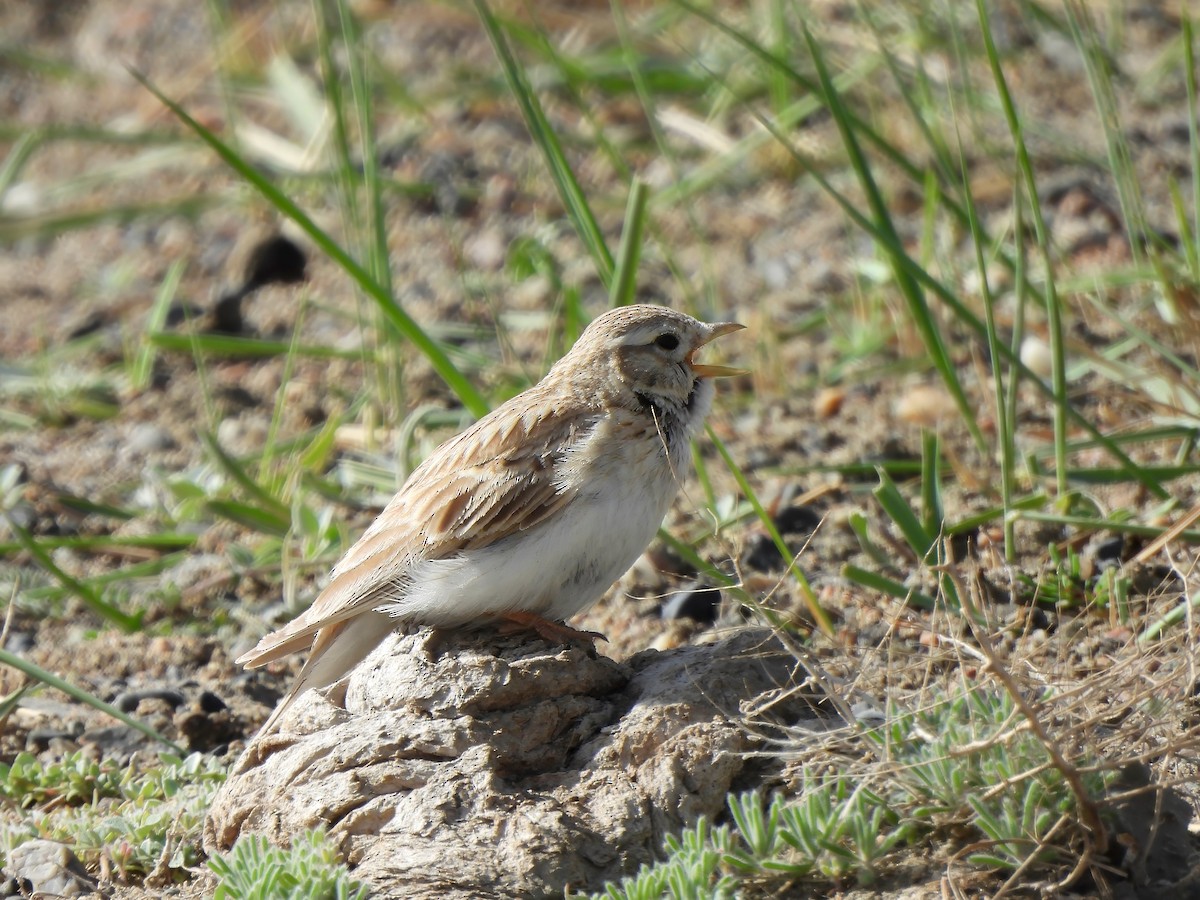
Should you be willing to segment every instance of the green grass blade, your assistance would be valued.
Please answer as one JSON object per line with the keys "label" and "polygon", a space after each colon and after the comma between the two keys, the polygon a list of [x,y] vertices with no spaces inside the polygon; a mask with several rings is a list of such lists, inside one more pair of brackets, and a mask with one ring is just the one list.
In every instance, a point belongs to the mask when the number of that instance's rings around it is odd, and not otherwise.
{"label": "green grass blade", "polygon": [[73,577],[61,569],[33,536],[5,513],[5,517],[12,532],[24,550],[29,553],[37,564],[98,615],[128,633],[139,631],[142,627],[141,615],[130,615],[107,602],[87,584]]}
{"label": "green grass blade", "polygon": [[[155,551],[185,549],[194,545],[198,539],[196,535],[176,533],[157,533],[144,535],[88,535],[42,536],[36,538],[38,545],[45,549],[66,548],[80,552],[101,553],[109,553],[118,548],[135,548],[150,549]],[[0,555],[10,554],[26,546],[19,542],[2,542],[0,546]]]}
{"label": "green grass blade", "polygon": [[[1191,231],[1194,242],[1190,255],[1200,261],[1200,135],[1195,114],[1186,116],[1188,127],[1190,168],[1193,194],[1192,201],[1193,221]],[[1191,15],[1186,11],[1182,15],[1182,35],[1185,65],[1184,69],[1188,110],[1196,110],[1198,99],[1193,23]]]}
{"label": "green grass blade", "polygon": [[706,560],[687,542],[677,538],[664,528],[659,529],[658,538],[674,553],[698,572],[722,587],[736,590],[741,598],[745,598],[745,592],[740,589],[736,580],[723,572],[714,565]]}
{"label": "green grass blade", "polygon": [[[1052,362],[1053,422],[1056,452],[1056,480],[1059,496],[1066,496],[1069,490],[1066,459],[1067,421],[1071,407],[1067,392],[1065,365],[1066,354],[1062,311],[1053,276],[1054,267],[1050,249],[1049,234],[1038,197],[1036,177],[1024,136],[1023,126],[1007,83],[993,38],[985,0],[975,0],[985,52],[1017,156],[1018,171],[1030,203],[1036,240],[1047,272],[1044,297]],[[1024,237],[1016,234],[1018,244]]]}
{"label": "green grass blade", "polygon": [[281,500],[270,493],[251,476],[240,462],[224,451],[213,437],[206,433],[201,433],[200,437],[205,446],[224,472],[228,475],[252,497],[257,501],[261,509],[290,526],[290,516],[289,507]]}
{"label": "green grass blade", "polygon": [[908,257],[892,221],[891,216],[844,104],[827,67],[823,51],[806,27],[803,34],[818,75],[819,89],[836,124],[851,165],[866,196],[882,246],[888,257],[894,277],[908,307],[910,318],[920,334],[933,364],[953,398],[963,420],[980,450],[986,450],[987,443],[978,425],[974,407],[958,378],[956,365],[950,357],[940,331],[926,301],[923,288],[902,261]]}
{"label": "green grass blade", "polygon": [[404,311],[389,292],[356,260],[289,197],[227,144],[193,118],[178,104],[161,92],[140,73],[134,72],[134,77],[235,171],[281,213],[296,223],[318,247],[341,267],[376,304],[392,327],[420,351],[447,385],[471,413],[480,417],[489,411],[489,404],[452,362],[442,347]]}
{"label": "green grass blade", "polygon": [[1134,264],[1141,262],[1150,232],[1147,222],[1145,204],[1127,140],[1119,118],[1118,103],[1112,84],[1112,61],[1109,54],[1101,47],[1095,24],[1087,7],[1076,0],[1067,0],[1064,7],[1071,34],[1084,62],[1086,74],[1104,134],[1110,172],[1116,185],[1119,204]]}
{"label": "green grass blade", "polygon": [[936,610],[937,604],[935,598],[907,586],[902,583],[878,573],[869,571],[847,563],[842,570],[842,576],[862,586],[894,598],[914,607],[928,611]]}
{"label": "green grass blade", "polygon": [[41,144],[41,135],[37,130],[25,132],[17,136],[8,154],[0,166],[0,201],[8,190],[16,181],[25,165]]}
{"label": "green grass blade", "polygon": [[706,432],[730,472],[757,515],[761,524],[788,565],[799,588],[803,599],[815,621],[825,634],[830,635],[834,633],[833,627],[828,615],[821,607],[808,579],[791,552],[767,510],[762,505],[744,473],[734,460],[727,448],[709,425]]}
{"label": "green grass blade", "polygon": [[944,507],[942,502],[939,465],[940,461],[940,452],[938,438],[936,432],[925,430],[922,434],[922,472],[921,481],[922,503],[922,525],[928,534],[937,534],[942,532],[944,525]]}
{"label": "green grass blade", "polygon": [[[1001,468],[1000,493],[1004,511],[1004,553],[1006,561],[1013,562],[1016,551],[1014,530],[1007,514],[1014,502],[1016,469],[1016,410],[1009,407],[1002,361],[1004,357],[996,323],[995,300],[990,284],[985,256],[985,237],[972,192],[965,148],[960,135],[958,143],[959,151],[959,169],[974,252],[984,316],[987,344],[992,365],[992,380],[995,426],[998,442],[996,453]],[[1019,378],[1019,369],[1008,364],[1008,380],[1014,390]],[[1023,318],[1018,317],[1017,332],[1022,330]],[[1019,345],[1014,337],[1015,349],[1019,354]]]}
{"label": "green grass blade", "polygon": [[621,239],[618,252],[614,277],[610,289],[610,306],[628,305],[636,299],[637,275],[646,216],[646,208],[650,192],[648,186],[638,178],[634,178],[630,187]]}
{"label": "green grass blade", "polygon": [[928,558],[935,545],[937,537],[935,532],[927,531],[920,518],[901,494],[893,480],[881,469],[878,473],[880,483],[872,492],[880,506],[900,531],[906,542],[918,559],[927,563],[932,561]]}
{"label": "green grass blade", "polygon": [[513,53],[498,21],[485,0],[475,0],[475,7],[499,61],[513,96],[519,106],[529,132],[542,153],[560,197],[578,235],[589,252],[604,287],[611,290],[614,278],[615,263],[583,190],[573,172],[561,145],[521,65]]}
{"label": "green grass blade", "polygon": [[90,693],[23,658],[16,654],[0,649],[0,664],[5,664],[53,688],[90,707],[106,714],[162,744],[181,756],[186,756],[186,750],[173,742],[145,723],[125,713]]}
{"label": "green grass blade", "polygon": [[206,502],[205,507],[217,515],[251,530],[282,537],[286,536],[291,527],[290,518],[283,517],[273,510],[240,501],[214,499]]}
{"label": "green grass blade", "polygon": [[[166,321],[170,306],[174,299],[186,265],[183,260],[177,260],[171,265],[163,279],[148,316],[146,327],[149,335],[161,331]],[[130,383],[135,390],[142,391],[149,385],[152,374],[156,347],[152,341],[145,340],[136,357],[130,372]]]}

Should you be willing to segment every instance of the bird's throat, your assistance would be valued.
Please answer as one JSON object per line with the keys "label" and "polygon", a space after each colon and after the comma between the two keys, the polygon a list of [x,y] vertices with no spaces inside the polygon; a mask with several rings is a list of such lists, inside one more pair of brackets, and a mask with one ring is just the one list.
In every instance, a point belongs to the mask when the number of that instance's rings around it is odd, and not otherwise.
{"label": "bird's throat", "polygon": [[643,411],[661,422],[665,414],[663,407],[659,404],[649,395],[645,393],[635,391],[634,395]]}

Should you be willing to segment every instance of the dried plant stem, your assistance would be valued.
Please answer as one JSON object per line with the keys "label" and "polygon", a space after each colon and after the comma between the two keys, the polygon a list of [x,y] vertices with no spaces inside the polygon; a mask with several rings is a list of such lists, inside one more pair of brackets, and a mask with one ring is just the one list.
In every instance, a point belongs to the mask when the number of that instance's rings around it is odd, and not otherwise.
{"label": "dried plant stem", "polygon": [[[978,623],[983,621],[978,602],[978,586],[973,582],[970,590],[965,590],[957,572],[950,567],[941,567],[956,584],[966,613],[965,620],[988,661],[988,667],[1026,718],[1030,729],[1045,749],[1053,764],[1061,773],[1075,797],[1080,821],[1090,839],[1081,860],[1086,860],[1097,853],[1105,853],[1108,843],[1108,834],[1098,809],[1084,783],[1079,769],[1068,761],[1059,748],[1058,744],[1047,731],[1041,718],[1037,706],[1025,697],[1017,680],[995,652],[990,637]],[[1081,873],[1085,866],[1076,866],[1075,873]]]}

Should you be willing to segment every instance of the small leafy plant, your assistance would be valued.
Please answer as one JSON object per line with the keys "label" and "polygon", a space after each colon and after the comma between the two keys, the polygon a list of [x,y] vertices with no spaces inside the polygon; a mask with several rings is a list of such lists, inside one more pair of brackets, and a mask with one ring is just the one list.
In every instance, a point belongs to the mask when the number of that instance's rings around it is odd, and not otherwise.
{"label": "small leafy plant", "polygon": [[364,900],[370,894],[368,885],[352,878],[348,869],[340,860],[336,848],[322,830],[309,830],[300,835],[288,849],[272,846],[264,836],[249,834],[239,839],[229,852],[209,859],[208,866],[220,877],[220,884],[214,894],[215,900],[273,900],[277,898],[307,898],[311,900]]}
{"label": "small leafy plant", "polygon": [[[914,712],[893,712],[884,725],[860,733],[859,738],[876,759],[867,772],[832,776],[815,765],[804,765],[793,777],[792,788],[767,799],[756,791],[728,797],[731,823],[714,826],[703,819],[679,838],[667,837],[662,862],[643,866],[636,876],[610,885],[592,900],[648,900],[668,895],[674,898],[737,897],[747,885],[778,886],[783,882],[842,884],[851,878],[866,886],[878,880],[894,852],[936,838],[982,848],[968,857],[972,863],[1005,871],[1055,862],[1057,846],[1067,846],[1061,828],[1076,799],[1063,773],[1051,764],[1045,747],[1025,728],[1013,700],[1004,693],[977,688],[942,697]],[[1106,788],[1106,776],[1093,771],[1084,780],[1094,797]]]}
{"label": "small leafy plant", "polygon": [[54,764],[44,765],[29,753],[20,753],[11,765],[0,766],[0,794],[12,802],[15,812],[0,816],[0,852],[5,859],[12,848],[34,838],[47,838],[68,844],[86,866],[104,859],[122,881],[158,872],[163,881],[183,880],[202,858],[199,840],[205,812],[217,788],[225,781],[225,769],[217,760],[196,752],[184,758],[168,754],[159,756],[158,764],[147,768],[134,763],[122,768],[109,760],[95,761],[76,751]]}

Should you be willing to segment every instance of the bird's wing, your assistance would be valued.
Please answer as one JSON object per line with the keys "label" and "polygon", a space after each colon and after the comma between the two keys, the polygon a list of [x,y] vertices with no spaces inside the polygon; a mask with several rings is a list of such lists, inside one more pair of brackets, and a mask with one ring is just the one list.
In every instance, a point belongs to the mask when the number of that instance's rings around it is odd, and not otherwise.
{"label": "bird's wing", "polygon": [[444,558],[461,551],[481,548],[544,522],[574,499],[578,491],[557,476],[565,458],[597,422],[593,415],[568,416],[552,402],[543,398],[531,404],[527,400],[519,407],[503,406],[443,445],[419,467],[368,530],[333,569],[330,582],[307,611],[282,628],[264,637],[255,648],[236,662],[253,668],[308,647],[314,634],[388,602],[404,590],[407,575],[415,560]]}

